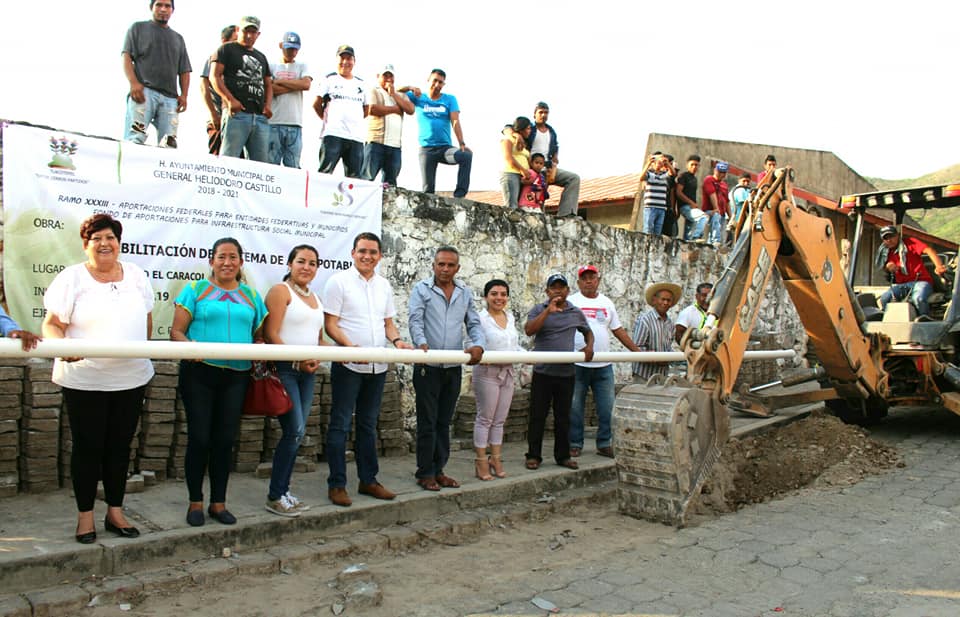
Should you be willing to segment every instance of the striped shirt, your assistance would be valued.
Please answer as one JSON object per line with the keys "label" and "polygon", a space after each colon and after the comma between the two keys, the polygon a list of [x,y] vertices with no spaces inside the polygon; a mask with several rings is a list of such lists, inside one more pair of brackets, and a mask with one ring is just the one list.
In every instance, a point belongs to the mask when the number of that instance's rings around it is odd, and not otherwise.
{"label": "striped shirt", "polygon": [[646,186],[644,193],[644,208],[660,208],[665,209],[667,206],[667,196],[670,176],[667,172],[659,173],[652,171],[648,171],[645,180]]}
{"label": "striped shirt", "polygon": [[[642,351],[668,352],[672,350],[673,335],[675,327],[673,320],[668,317],[661,317],[654,308],[650,308],[636,318],[633,337],[635,342]],[[656,373],[668,374],[669,363],[633,362],[633,374],[641,379],[647,379]]]}

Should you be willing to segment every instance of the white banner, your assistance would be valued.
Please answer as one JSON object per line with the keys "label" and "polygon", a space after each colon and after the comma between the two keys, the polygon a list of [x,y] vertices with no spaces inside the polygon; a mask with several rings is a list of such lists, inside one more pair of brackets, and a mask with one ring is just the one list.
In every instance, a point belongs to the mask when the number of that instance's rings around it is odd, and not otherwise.
{"label": "white banner", "polygon": [[90,215],[104,211],[122,222],[121,260],[134,262],[146,271],[156,294],[153,338],[168,338],[174,300],[187,282],[209,275],[209,250],[220,237],[236,237],[244,250],[246,282],[263,294],[286,274],[286,256],[295,245],[308,244],[319,250],[320,268],[312,287],[319,291],[331,273],[352,266],[350,252],[355,235],[366,230],[381,235],[382,189],[380,184],[237,159],[151,147],[17,125],[3,126],[3,284],[10,313],[24,328],[38,332],[43,316],[42,296],[49,282],[66,266],[87,260],[79,234],[80,223]]}

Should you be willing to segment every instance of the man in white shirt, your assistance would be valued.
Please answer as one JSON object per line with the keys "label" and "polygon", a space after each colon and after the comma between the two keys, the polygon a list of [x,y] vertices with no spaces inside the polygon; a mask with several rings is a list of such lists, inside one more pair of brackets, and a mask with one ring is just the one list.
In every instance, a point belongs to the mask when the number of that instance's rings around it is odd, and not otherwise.
{"label": "man in white shirt", "polygon": [[337,71],[329,74],[321,81],[313,108],[324,121],[324,125],[319,167],[321,173],[331,173],[342,158],[345,177],[362,178],[363,170],[363,143],[366,133],[365,119],[369,112],[369,92],[366,82],[353,75],[355,60],[354,49],[348,45],[342,45],[337,49],[338,63]]}
{"label": "man in white shirt", "polygon": [[[615,378],[612,362],[584,362],[575,364],[575,380],[570,418],[570,456],[579,456],[584,444],[584,407],[588,388],[592,389],[598,417],[597,442],[597,454],[613,458],[612,439],[612,415],[615,393]],[[629,350],[641,351],[624,329],[612,301],[606,296],[598,292],[600,276],[596,265],[586,265],[579,268],[577,281],[579,292],[568,297],[567,301],[579,308],[585,315],[594,337],[593,349],[595,353],[610,351],[610,332]],[[584,344],[583,336],[578,333],[575,340],[575,349],[581,349]]]}
{"label": "man in white shirt", "polygon": [[[387,365],[383,363],[347,363],[331,362],[332,399],[330,424],[327,431],[326,452],[330,473],[328,480],[328,497],[333,504],[347,508],[352,502],[346,490],[346,441],[350,431],[352,414],[356,411],[355,456],[359,479],[359,493],[385,500],[392,500],[396,495],[377,481],[378,466],[376,436]],[[347,347],[382,347],[389,343],[398,349],[412,349],[412,345],[403,341],[393,320],[396,313],[391,283],[374,271],[382,256],[380,238],[373,233],[363,232],[356,236],[351,254],[355,266],[330,276],[326,284],[323,296],[326,333],[337,345]]]}
{"label": "man in white shirt", "polygon": [[677,317],[675,324],[675,340],[679,344],[686,330],[693,328],[701,328],[706,318],[706,312],[709,306],[709,298],[713,288],[712,283],[700,283],[696,289],[695,302],[681,311]]}

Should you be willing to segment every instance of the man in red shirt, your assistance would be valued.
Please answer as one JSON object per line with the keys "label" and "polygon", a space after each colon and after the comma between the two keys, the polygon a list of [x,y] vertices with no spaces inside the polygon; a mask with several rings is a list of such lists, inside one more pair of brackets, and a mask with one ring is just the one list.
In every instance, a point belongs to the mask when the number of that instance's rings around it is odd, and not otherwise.
{"label": "man in red shirt", "polygon": [[924,265],[922,255],[927,254],[933,262],[936,274],[940,275],[946,272],[946,268],[939,256],[934,250],[917,238],[901,238],[896,226],[890,225],[880,228],[882,244],[878,253],[877,263],[892,275],[893,283],[889,289],[880,296],[880,303],[884,310],[888,302],[908,299],[916,307],[918,314],[917,321],[929,321],[929,307],[928,300],[933,291],[933,279]]}
{"label": "man in red shirt", "polygon": [[729,168],[728,163],[719,160],[715,165],[713,174],[705,178],[703,184],[702,209],[708,217],[709,241],[716,246],[722,242],[722,234],[728,213],[728,187],[724,180]]}

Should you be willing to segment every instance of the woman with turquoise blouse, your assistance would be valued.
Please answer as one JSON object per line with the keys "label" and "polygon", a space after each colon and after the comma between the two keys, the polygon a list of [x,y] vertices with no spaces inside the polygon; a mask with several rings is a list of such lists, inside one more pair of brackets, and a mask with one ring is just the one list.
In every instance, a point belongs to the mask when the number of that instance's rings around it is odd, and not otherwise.
{"label": "woman with turquoise blouse", "polygon": [[[204,359],[199,361],[181,360],[179,372],[179,391],[186,411],[188,436],[185,460],[185,476],[191,502],[185,519],[192,526],[202,526],[205,521],[203,510],[203,482],[205,473],[209,473],[210,495],[208,514],[223,525],[236,524],[236,517],[226,509],[226,491],[232,460],[232,455],[249,379],[250,361]],[[212,270],[210,279],[189,283],[177,297],[171,335],[173,341],[232,343],[251,343],[261,341],[261,331],[267,310],[260,294],[242,282],[243,251],[238,241],[232,238],[221,238],[214,243],[210,260]]]}

